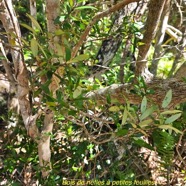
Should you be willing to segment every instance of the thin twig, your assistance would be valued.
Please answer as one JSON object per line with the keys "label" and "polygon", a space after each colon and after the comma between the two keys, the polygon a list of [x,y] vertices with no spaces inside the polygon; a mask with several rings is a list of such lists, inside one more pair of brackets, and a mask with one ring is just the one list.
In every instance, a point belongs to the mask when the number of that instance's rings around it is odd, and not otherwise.
{"label": "thin twig", "polygon": [[5,50],[1,41],[0,42],[0,49],[2,54],[5,59],[6,60],[2,60],[2,62],[6,72],[8,80],[15,86],[16,85],[16,81],[14,76],[13,75],[11,68],[9,64],[9,61],[6,55]]}
{"label": "thin twig", "polygon": [[179,152],[179,147],[181,144],[182,139],[185,132],[186,132],[186,128],[184,131],[183,129],[183,132],[180,137],[178,143],[176,147],[176,151],[180,160],[184,165],[186,168],[186,164],[181,156]]}

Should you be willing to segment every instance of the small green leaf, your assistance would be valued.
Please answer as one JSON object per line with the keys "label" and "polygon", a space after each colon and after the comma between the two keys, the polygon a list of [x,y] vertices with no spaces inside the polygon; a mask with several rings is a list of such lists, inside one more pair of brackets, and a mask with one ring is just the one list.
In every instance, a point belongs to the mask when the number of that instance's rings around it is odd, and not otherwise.
{"label": "small green leaf", "polygon": [[130,119],[134,122],[136,122],[136,118],[132,115],[134,114],[131,114],[131,113],[127,111],[127,113]]}
{"label": "small green leaf", "polygon": [[57,90],[56,92],[56,96],[58,103],[62,102],[63,100],[63,93],[61,91]]}
{"label": "small green leaf", "polygon": [[79,6],[81,7],[77,7],[74,9],[79,10],[88,9],[92,9],[96,10],[98,9],[92,6]]}
{"label": "small green leaf", "polygon": [[52,106],[52,107],[56,106],[56,103],[54,102],[46,102],[47,107],[48,106]]}
{"label": "small green leaf", "polygon": [[142,113],[146,110],[147,104],[147,99],[145,95],[142,100],[141,107],[141,113]]}
{"label": "small green leaf", "polygon": [[170,129],[176,132],[177,133],[183,134],[182,133],[182,132],[174,127],[170,125],[159,125],[158,128],[165,129],[166,130]]}
{"label": "small green leaf", "polygon": [[124,125],[126,123],[127,119],[127,108],[125,107],[122,119],[122,121],[121,125]]}
{"label": "small green leaf", "polygon": [[74,99],[81,95],[83,89],[79,86],[78,86],[73,93],[73,97]]}
{"label": "small green leaf", "polygon": [[20,25],[27,29],[36,35],[37,34],[35,30],[33,28],[26,24],[22,23],[20,23]]}
{"label": "small green leaf", "polygon": [[140,146],[140,147],[144,147],[150,149],[150,150],[154,150],[153,147],[146,142],[140,138],[136,137],[132,138],[134,139],[134,143]]}
{"label": "small green leaf", "polygon": [[73,171],[77,172],[79,169],[78,167],[72,166]]}
{"label": "small green leaf", "polygon": [[71,50],[67,47],[65,48],[66,56],[66,61],[70,60],[71,56]]}
{"label": "small green leaf", "polygon": [[85,60],[89,58],[89,55],[87,54],[82,54],[78,56],[69,61],[68,63],[74,63]]}
{"label": "small green leaf", "polygon": [[50,94],[49,86],[51,82],[51,80],[46,81],[43,85],[42,83],[41,88],[41,89],[45,92],[43,93]]}
{"label": "small green leaf", "polygon": [[119,112],[120,110],[121,109],[117,106],[111,106],[109,109],[110,112]]}
{"label": "small green leaf", "polygon": [[73,131],[73,130],[72,126],[69,126],[67,130],[68,135],[72,135]]}
{"label": "small green leaf", "polygon": [[161,113],[163,115],[170,114],[174,114],[182,112],[181,110],[168,110]]}
{"label": "small green leaf", "polygon": [[73,0],[69,0],[69,3],[72,8],[74,4],[74,1]]}
{"label": "small green leaf", "polygon": [[172,99],[172,90],[170,89],[167,93],[162,103],[162,107],[165,108],[169,105]]}
{"label": "small green leaf", "polygon": [[148,127],[151,122],[152,124],[152,119],[148,119],[146,120],[145,120],[139,123],[139,126],[142,128],[146,127],[147,125]]}
{"label": "small green leaf", "polygon": [[42,32],[42,28],[41,27],[35,18],[29,14],[26,14],[30,19],[35,27],[40,31]]}
{"label": "small green leaf", "polygon": [[125,136],[128,132],[128,130],[126,129],[118,129],[116,133],[117,136],[122,137],[120,136]]}
{"label": "small green leaf", "polygon": [[177,114],[171,116],[165,120],[165,124],[168,124],[173,122],[178,119],[181,115],[181,113]]}
{"label": "small green leaf", "polygon": [[32,38],[31,41],[31,50],[34,57],[36,57],[38,54],[38,42],[34,39],[36,38]]}
{"label": "small green leaf", "polygon": [[145,113],[144,111],[140,117],[140,121],[144,120],[146,118],[152,114],[154,112],[155,108],[154,106],[151,107],[145,110]]}
{"label": "small green leaf", "polygon": [[55,31],[55,35],[58,36],[62,35],[63,33],[64,35],[64,31],[61,29],[59,29]]}
{"label": "small green leaf", "polygon": [[[33,46],[36,45],[36,43],[37,43],[38,48],[40,48],[41,51],[42,51],[46,59],[47,58],[47,56],[42,46],[37,42],[37,40],[35,40],[34,42],[36,42],[33,44]],[[31,48],[32,52],[34,51]],[[33,42],[33,41],[32,41]],[[32,46],[31,47],[32,47]],[[34,50],[35,50],[35,49]]]}
{"label": "small green leaf", "polygon": [[146,44],[143,42],[138,42],[138,46],[141,46]]}
{"label": "small green leaf", "polygon": [[42,46],[38,43],[38,45],[43,54],[44,54],[45,58],[47,58],[47,55],[44,50]]}
{"label": "small green leaf", "polygon": [[131,124],[133,128],[137,128],[137,125],[133,123],[131,123]]}

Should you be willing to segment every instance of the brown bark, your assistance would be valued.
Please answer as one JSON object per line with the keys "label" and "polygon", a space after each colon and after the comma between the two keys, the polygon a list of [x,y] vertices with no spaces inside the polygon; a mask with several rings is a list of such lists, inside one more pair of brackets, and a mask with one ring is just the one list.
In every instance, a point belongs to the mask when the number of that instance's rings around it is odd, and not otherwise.
{"label": "brown bark", "polygon": [[151,71],[154,75],[155,77],[157,74],[157,69],[159,60],[161,56],[161,52],[162,46],[164,39],[164,35],[165,37],[166,30],[168,23],[170,11],[170,0],[167,0],[165,3],[165,4],[162,15],[160,21],[160,27],[158,31],[155,39],[156,41],[155,45],[155,49],[153,57],[153,59],[151,67]]}
{"label": "brown bark", "polygon": [[[50,160],[51,156],[50,143],[50,134],[52,133],[53,127],[53,121],[54,113],[49,108],[45,108],[45,115],[43,125],[43,130],[42,130],[40,138],[38,142],[38,143],[39,163],[42,168],[42,175],[43,177],[47,177],[52,167],[51,166]],[[58,0],[46,0],[46,8],[47,22],[47,26],[49,34],[49,48],[51,52],[52,53],[57,54],[57,45],[59,45],[59,38],[53,33],[55,32],[57,27],[54,22],[55,20],[59,15],[60,5],[60,1]],[[55,91],[56,91],[58,87],[59,79],[54,75],[53,74],[52,81],[50,86],[50,90],[55,96]],[[51,62],[55,62],[56,58],[53,58]]]}
{"label": "brown bark", "polygon": [[180,68],[179,68],[174,76],[176,78],[183,79],[181,78],[186,78],[186,62],[182,64]]}
{"label": "brown bark", "polygon": [[[33,16],[36,20],[37,18],[37,11],[36,4],[36,0],[32,0],[28,1],[30,2],[30,12],[31,16]],[[34,24],[32,22],[32,28],[35,28]]]}
{"label": "brown bark", "polygon": [[[18,99],[21,113],[25,126],[29,134],[30,126],[35,129],[36,128],[33,118],[36,116],[32,116],[32,112],[30,102],[28,99],[29,92],[28,75],[24,60],[22,49],[21,40],[21,34],[19,24],[12,5],[12,1],[10,0],[7,1],[3,0],[0,3],[0,10],[1,8],[0,14],[0,18],[5,29],[7,34],[11,50],[11,53],[13,60],[15,72],[16,85],[16,95]],[[36,135],[38,133],[34,132],[35,136]]]}
{"label": "brown bark", "polygon": [[44,127],[41,133],[40,139],[38,145],[39,163],[42,169],[42,175],[43,177],[47,177],[48,176],[50,171],[52,167],[51,166],[50,160],[51,156],[50,143],[50,134],[52,133],[53,127],[53,111],[52,113],[49,109],[47,112],[46,110],[44,122]]}
{"label": "brown bark", "polygon": [[51,54],[52,52],[55,53],[59,52],[57,50],[56,44],[58,44],[59,40],[59,38],[58,37],[54,35],[55,30],[56,32],[57,26],[58,25],[54,24],[55,19],[59,16],[60,10],[60,1],[58,0],[46,0],[46,8],[47,24],[47,29],[49,33],[49,47],[51,50]]}
{"label": "brown bark", "polygon": [[147,65],[147,61],[146,61],[149,49],[153,39],[154,39],[159,23],[160,18],[163,10],[164,5],[166,1],[167,0],[151,0],[149,4],[149,10],[146,23],[144,36],[141,42],[142,42],[142,45],[139,46],[139,51],[138,58],[136,64],[136,75],[142,75],[145,79],[147,82],[151,80],[153,76],[148,70]]}
{"label": "brown bark", "polygon": [[[108,102],[107,101],[109,95],[112,104],[118,103],[123,104],[127,103],[128,102],[132,104],[140,104],[142,100],[143,97],[138,95],[134,93],[135,89],[133,85],[123,84],[114,84],[110,86],[93,92],[88,93],[85,97],[89,99],[91,99],[95,100],[97,106],[98,105],[104,105]],[[147,89],[149,90],[153,90],[154,94],[146,94],[146,97],[150,100],[155,104],[160,106],[166,94],[169,89],[172,89],[172,101],[170,106],[175,106],[178,104],[186,102],[186,83],[182,80],[174,78],[172,78],[167,80],[155,79],[154,81],[147,84]],[[91,107],[93,105],[89,105],[89,101],[86,101],[87,105]]]}

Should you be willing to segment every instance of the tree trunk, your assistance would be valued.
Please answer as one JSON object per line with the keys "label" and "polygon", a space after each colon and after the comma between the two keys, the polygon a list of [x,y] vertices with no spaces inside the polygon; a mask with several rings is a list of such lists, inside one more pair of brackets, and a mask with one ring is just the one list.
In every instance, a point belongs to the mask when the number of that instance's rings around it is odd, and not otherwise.
{"label": "tree trunk", "polygon": [[[33,129],[35,124],[34,122],[33,124],[33,119],[31,107],[29,100],[28,101],[29,94],[28,75],[24,60],[22,49],[21,38],[21,34],[19,24],[12,5],[12,1],[10,0],[4,1],[6,0],[2,0],[0,3],[0,7],[1,9],[0,14],[0,18],[6,31],[8,38],[9,43],[11,47],[11,53],[14,65],[16,84],[17,84],[16,89],[16,95],[18,99],[21,113],[25,126],[28,132],[30,131],[31,133],[33,132],[29,130],[31,125]],[[34,134],[36,134],[37,135],[38,134],[34,132]],[[8,66],[7,62],[6,65]]]}
{"label": "tree trunk", "polygon": [[[21,34],[18,22],[12,4],[12,0],[2,0],[0,3],[0,18],[2,22],[8,36],[8,40],[11,47],[11,52],[14,64],[16,88],[15,92],[19,102],[19,105],[24,124],[29,136],[33,138],[38,144],[38,150],[40,165],[43,169],[42,170],[42,174],[45,178],[49,172],[48,166],[50,169],[50,155],[51,157],[50,148],[50,138],[47,132],[51,132],[53,127],[52,118],[53,115],[46,109],[46,113],[44,123],[44,128],[40,135],[36,123],[36,119],[40,114],[39,110],[35,115],[32,115],[32,109],[30,100],[28,99],[29,95],[29,90],[30,92],[28,81],[28,74],[26,66],[24,62],[21,39]],[[7,73],[10,67],[6,67],[8,65],[5,60],[5,67]]]}
{"label": "tree trunk", "polygon": [[[45,114],[43,126],[43,130],[42,130],[40,139],[38,142],[39,161],[40,165],[42,168],[42,175],[43,177],[47,177],[51,169],[51,165],[50,160],[51,156],[50,143],[50,134],[52,133],[53,127],[53,119],[54,113],[48,108],[45,109]],[[46,6],[47,24],[48,32],[51,34],[49,44],[49,49],[52,54],[57,54],[58,50],[57,51],[57,47],[59,43],[59,39],[58,37],[54,35],[57,27],[54,22],[55,20],[59,15],[60,5],[60,1],[58,0],[46,0]],[[50,86],[50,90],[55,96],[55,91],[56,91],[58,87],[59,79],[54,75],[53,74],[52,81]],[[54,57],[50,62],[54,63],[56,59]]]}
{"label": "tree trunk", "polygon": [[164,35],[165,37],[166,30],[168,23],[170,11],[170,0],[167,0],[165,4],[163,12],[161,17],[161,21],[160,28],[157,33],[157,35],[155,39],[156,41],[155,45],[155,49],[152,62],[151,67],[151,71],[156,78],[157,72],[158,62],[159,62],[161,55],[162,57],[161,52],[162,46],[164,39]]}
{"label": "tree trunk", "polygon": [[145,32],[142,41],[142,45],[139,46],[139,51],[138,58],[136,64],[136,74],[137,76],[142,75],[147,82],[151,81],[153,77],[153,75],[148,71],[147,62],[147,58],[149,49],[154,38],[156,34],[160,19],[164,6],[166,0],[151,0],[149,4],[149,10],[148,14],[145,28]]}

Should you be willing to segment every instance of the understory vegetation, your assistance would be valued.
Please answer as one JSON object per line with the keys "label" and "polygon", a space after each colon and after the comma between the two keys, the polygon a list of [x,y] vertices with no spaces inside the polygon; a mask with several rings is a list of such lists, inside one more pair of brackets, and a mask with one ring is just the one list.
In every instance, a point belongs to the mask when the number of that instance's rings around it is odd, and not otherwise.
{"label": "understory vegetation", "polygon": [[[11,185],[15,186],[24,185],[44,185],[48,186],[63,185],[166,185],[182,186],[186,184],[186,134],[186,67],[186,2],[181,0],[170,1],[152,0],[143,1],[137,0],[110,1],[80,0],[68,0],[60,1],[56,0],[20,1],[3,0],[0,4],[1,11],[0,18],[1,22],[0,29],[1,46],[0,59],[0,122],[0,185]],[[5,21],[5,16],[13,20],[13,28],[7,26],[12,24]],[[18,23],[14,20],[14,16],[18,19]],[[15,9],[15,14],[10,13]],[[12,10],[9,4],[13,4]],[[154,29],[150,30],[151,25]]]}

